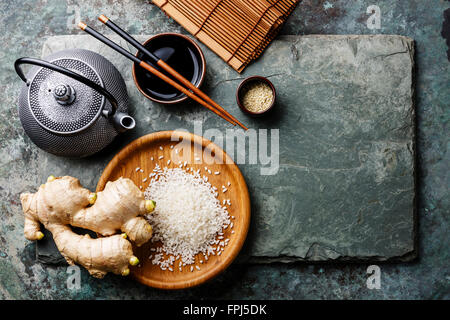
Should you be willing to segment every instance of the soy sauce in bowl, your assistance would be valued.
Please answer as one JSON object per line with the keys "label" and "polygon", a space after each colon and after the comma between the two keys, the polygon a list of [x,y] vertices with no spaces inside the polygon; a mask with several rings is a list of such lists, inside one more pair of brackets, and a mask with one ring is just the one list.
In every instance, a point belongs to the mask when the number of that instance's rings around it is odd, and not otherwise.
{"label": "soy sauce in bowl", "polygon": [[[147,40],[144,45],[148,50],[164,61],[174,69],[197,87],[200,87],[203,81],[205,73],[205,60],[202,52],[200,48],[193,40],[186,36],[175,33],[164,33],[155,36]],[[172,104],[181,102],[187,99],[187,96],[179,91],[156,76],[145,70],[136,64],[133,64],[133,77],[136,85],[142,94],[153,101],[165,104]],[[168,73],[157,66],[151,61],[145,58],[144,54],[138,51],[136,55],[163,73],[172,78]]]}

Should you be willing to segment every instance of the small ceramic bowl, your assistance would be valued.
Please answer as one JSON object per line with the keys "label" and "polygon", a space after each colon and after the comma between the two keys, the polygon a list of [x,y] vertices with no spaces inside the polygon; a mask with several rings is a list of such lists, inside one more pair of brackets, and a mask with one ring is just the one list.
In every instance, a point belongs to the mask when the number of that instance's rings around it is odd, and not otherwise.
{"label": "small ceramic bowl", "polygon": [[[150,38],[143,44],[147,49],[158,57],[163,60],[197,87],[201,86],[205,77],[206,65],[204,55],[201,49],[190,37],[176,33],[161,33]],[[186,100],[188,97],[170,85],[134,63],[132,67],[132,73],[135,84],[140,92],[146,97],[151,100],[163,104],[175,104]],[[139,51],[135,55],[167,75],[167,72],[163,71],[147,58],[146,60],[143,53]]]}
{"label": "small ceramic bowl", "polygon": [[[236,91],[236,100],[238,105],[243,112],[249,115],[254,116],[261,116],[268,113],[274,107],[276,100],[276,92],[275,88],[271,82],[267,78],[260,76],[251,76],[244,79],[239,85]],[[243,95],[246,91],[248,85],[255,83],[256,82],[263,82],[267,84],[271,89],[273,94],[273,98],[271,103],[268,108],[260,112],[254,112],[247,109],[244,105],[242,101]]]}

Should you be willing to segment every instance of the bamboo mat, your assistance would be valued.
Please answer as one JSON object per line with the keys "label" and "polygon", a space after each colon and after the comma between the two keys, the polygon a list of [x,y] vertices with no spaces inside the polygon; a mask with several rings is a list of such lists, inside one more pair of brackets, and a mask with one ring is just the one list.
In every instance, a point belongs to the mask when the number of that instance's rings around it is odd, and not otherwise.
{"label": "bamboo mat", "polygon": [[276,35],[290,14],[301,0],[181,0],[153,0],[152,2],[218,55],[238,72],[242,72],[248,64],[259,56]]}

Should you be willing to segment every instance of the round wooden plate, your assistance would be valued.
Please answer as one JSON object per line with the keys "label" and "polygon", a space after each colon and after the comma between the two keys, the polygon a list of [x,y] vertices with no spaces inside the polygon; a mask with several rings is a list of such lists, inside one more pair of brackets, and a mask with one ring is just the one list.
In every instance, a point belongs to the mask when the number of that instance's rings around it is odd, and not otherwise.
{"label": "round wooden plate", "polygon": [[[149,175],[157,164],[161,167],[175,168],[182,164],[184,169],[200,170],[201,176],[207,176],[210,183],[218,189],[218,198],[222,204],[224,199],[228,199],[232,202],[227,208],[233,224],[224,230],[224,239],[229,239],[228,244],[221,255],[210,255],[207,261],[203,258],[203,254],[197,255],[195,265],[184,266],[180,272],[178,266],[178,259],[174,264],[173,271],[161,270],[159,266],[152,264],[149,256],[153,253],[151,249],[159,246],[161,244],[149,242],[141,247],[134,247],[133,251],[140,261],[140,266],[130,268],[132,276],[140,282],[151,287],[166,289],[180,289],[196,286],[216,276],[231,264],[241,249],[247,235],[250,221],[250,203],[248,191],[245,181],[239,169],[229,156],[219,147],[210,141],[190,133],[179,131],[164,131],[146,135],[132,142],[123,149],[112,159],[103,172],[97,186],[97,191],[103,190],[106,183],[122,177],[130,178],[143,191],[147,188],[151,179]],[[228,190],[222,193],[223,186]],[[205,167],[211,171],[210,175]],[[191,273],[191,266],[195,267]],[[199,271],[195,266],[201,267]],[[217,176],[214,172],[220,172]]]}

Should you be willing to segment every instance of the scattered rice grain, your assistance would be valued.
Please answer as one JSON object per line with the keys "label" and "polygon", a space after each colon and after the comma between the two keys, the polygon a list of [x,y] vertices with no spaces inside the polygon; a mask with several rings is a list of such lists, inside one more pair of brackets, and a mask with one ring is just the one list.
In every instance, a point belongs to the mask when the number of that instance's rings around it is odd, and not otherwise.
{"label": "scattered rice grain", "polygon": [[180,168],[155,168],[155,176],[145,191],[145,198],[154,200],[158,204],[153,213],[146,216],[153,228],[153,242],[161,242],[160,250],[164,255],[155,256],[151,263],[159,265],[161,269],[173,266],[174,257],[180,258],[183,265],[195,264],[195,256],[202,251],[205,255],[205,260],[208,260],[207,255],[216,253],[211,249],[216,240],[216,236],[230,223],[230,218],[226,209],[222,207],[211,184],[207,181],[207,177],[201,177],[199,170],[195,171],[191,168],[191,174]]}

